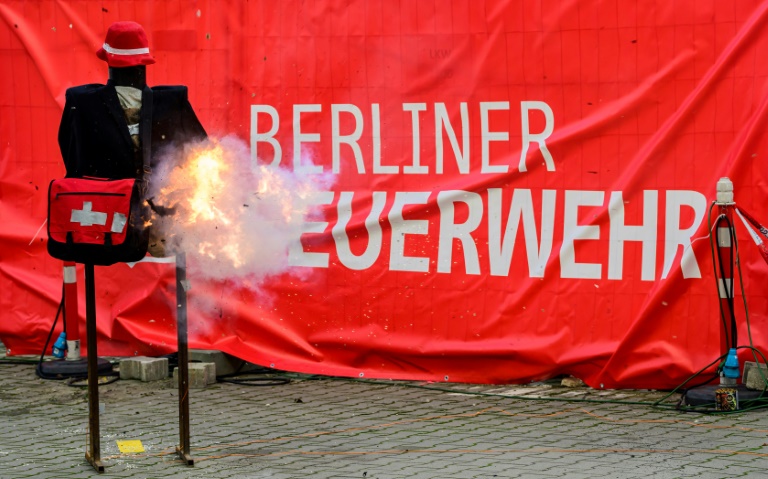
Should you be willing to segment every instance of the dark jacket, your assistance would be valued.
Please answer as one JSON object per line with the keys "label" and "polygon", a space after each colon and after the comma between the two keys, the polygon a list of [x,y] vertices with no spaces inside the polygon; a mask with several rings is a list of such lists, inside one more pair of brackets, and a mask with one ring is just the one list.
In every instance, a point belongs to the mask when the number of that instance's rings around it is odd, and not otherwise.
{"label": "dark jacket", "polygon": [[91,84],[74,87],[67,90],[65,106],[60,126],[58,138],[67,177],[91,176],[105,178],[142,178],[142,151],[149,140],[150,167],[156,168],[164,147],[206,137],[205,131],[196,116],[188,100],[186,86],[159,86],[143,89],[140,126],[140,147],[135,147],[131,139],[123,112],[114,86],[109,81],[107,85]]}

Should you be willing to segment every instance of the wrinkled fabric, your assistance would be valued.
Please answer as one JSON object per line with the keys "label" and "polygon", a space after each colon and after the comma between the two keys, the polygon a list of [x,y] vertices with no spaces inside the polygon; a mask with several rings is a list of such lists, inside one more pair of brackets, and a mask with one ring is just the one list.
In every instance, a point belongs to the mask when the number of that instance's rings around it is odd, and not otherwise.
{"label": "wrinkled fabric", "polygon": [[[768,174],[765,129],[768,119],[768,2],[636,1],[489,1],[409,2],[363,1],[263,2],[101,2],[7,1],[0,5],[0,219],[0,337],[12,354],[39,354],[60,301],[62,265],[45,253],[46,184],[65,173],[55,140],[67,87],[106,80],[106,67],[95,55],[111,22],[130,19],[144,25],[156,63],[146,69],[149,85],[184,84],[200,121],[213,136],[236,135],[250,143],[253,160],[294,169],[307,161],[334,178],[328,202],[311,221],[287,272],[263,280],[193,281],[190,293],[190,347],[216,349],[277,369],[343,376],[474,382],[527,382],[571,373],[594,387],[672,388],[720,356],[720,303],[708,237],[710,209],[721,176],[733,180],[735,201],[766,225]],[[170,258],[96,269],[99,353],[107,355],[161,355],[175,350],[174,268]],[[766,266],[744,230],[736,224],[742,277],[736,280],[738,337],[747,342],[745,298],[755,346],[765,350],[768,301],[764,294]]]}

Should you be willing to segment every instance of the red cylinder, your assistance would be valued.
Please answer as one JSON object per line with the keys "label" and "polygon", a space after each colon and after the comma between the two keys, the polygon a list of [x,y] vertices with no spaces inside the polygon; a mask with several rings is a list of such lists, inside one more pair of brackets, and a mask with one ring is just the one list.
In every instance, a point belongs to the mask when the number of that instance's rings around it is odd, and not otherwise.
{"label": "red cylinder", "polygon": [[67,336],[68,341],[80,341],[78,307],[78,296],[76,276],[76,264],[73,262],[64,262],[63,272],[64,282],[64,301],[65,317]]}

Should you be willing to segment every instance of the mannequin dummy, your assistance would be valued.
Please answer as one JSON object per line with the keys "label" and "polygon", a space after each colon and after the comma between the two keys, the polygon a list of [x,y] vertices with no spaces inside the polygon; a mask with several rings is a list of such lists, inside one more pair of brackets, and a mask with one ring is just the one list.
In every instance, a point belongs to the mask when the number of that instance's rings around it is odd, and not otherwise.
{"label": "mannequin dummy", "polygon": [[[144,178],[151,170],[144,171],[143,162],[146,156],[152,168],[157,167],[162,149],[177,146],[191,140],[205,138],[206,134],[187,98],[187,88],[183,86],[147,87],[146,66],[154,63],[143,27],[136,22],[115,22],[109,27],[104,44],[96,53],[97,57],[107,63],[109,78],[106,84],[88,84],[67,89],[66,102],[59,130],[59,143],[68,177],[91,176],[105,178]],[[126,109],[131,109],[136,121],[134,125],[126,116]],[[120,87],[130,87],[140,90],[121,94]]]}
{"label": "mannequin dummy", "polygon": [[[159,165],[164,149],[180,147],[185,142],[201,139],[207,136],[187,98],[187,87],[181,85],[148,87],[146,81],[146,66],[156,62],[150,54],[143,27],[134,22],[117,22],[110,27],[103,47],[97,52],[97,56],[108,64],[109,79],[106,84],[86,84],[68,89],[58,137],[67,177],[81,178],[85,176],[114,179],[133,178],[151,181],[151,171]],[[156,211],[162,213],[161,207],[156,207]]]}

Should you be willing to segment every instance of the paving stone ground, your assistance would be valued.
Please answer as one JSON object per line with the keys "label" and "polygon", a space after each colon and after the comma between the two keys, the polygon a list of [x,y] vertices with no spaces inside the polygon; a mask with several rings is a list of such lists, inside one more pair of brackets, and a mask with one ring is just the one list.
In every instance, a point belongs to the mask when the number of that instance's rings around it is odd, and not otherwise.
{"label": "paving stone ground", "polygon": [[[277,478],[391,479],[408,478],[687,478],[768,478],[768,409],[725,415],[702,415],[649,406],[665,394],[651,391],[595,391],[588,388],[562,388],[551,384],[492,386],[351,381],[331,378],[318,379],[296,376],[286,385],[259,387],[220,383],[190,393],[192,453],[197,462],[192,468],[179,462],[173,450],[178,442],[178,396],[173,380],[145,383],[124,380],[100,387],[101,454],[107,471],[98,475],[85,460],[88,415],[87,390],[36,378],[32,364],[0,364],[0,479],[33,478]],[[116,441],[141,440],[145,453],[121,454]],[[563,398],[596,400],[605,402],[565,402]]]}

